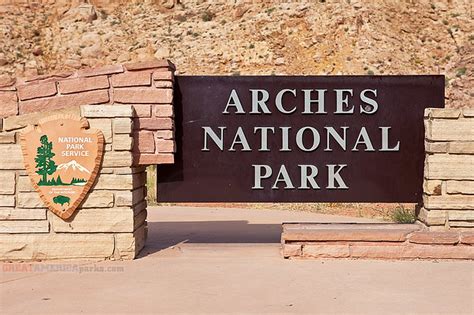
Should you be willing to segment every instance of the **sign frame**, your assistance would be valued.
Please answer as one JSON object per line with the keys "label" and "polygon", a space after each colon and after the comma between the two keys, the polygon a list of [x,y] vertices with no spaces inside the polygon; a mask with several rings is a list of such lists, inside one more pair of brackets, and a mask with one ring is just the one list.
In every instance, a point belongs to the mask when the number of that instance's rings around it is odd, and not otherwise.
{"label": "sign frame", "polygon": [[[177,148],[174,165],[160,165],[157,170],[158,202],[398,202],[403,203],[420,202],[422,197],[423,165],[425,157],[423,119],[424,109],[428,107],[444,108],[444,76],[439,75],[411,76],[211,76],[177,76],[175,86],[175,121]],[[275,190],[265,189],[256,193],[244,192],[246,188],[255,187],[248,179],[249,175],[247,168],[255,164],[272,164],[272,175],[281,173],[275,168],[276,158],[271,155],[285,156],[287,164],[304,164],[308,158],[294,159],[295,152],[279,152],[281,147],[270,151],[266,157],[258,158],[259,145],[249,138],[255,126],[269,126],[274,121],[274,127],[308,125],[308,117],[319,120],[319,128],[333,126],[366,127],[368,134],[372,136],[378,127],[390,127],[395,141],[399,139],[404,147],[402,159],[393,158],[394,152],[383,152],[389,162],[384,164],[396,169],[385,174],[381,171],[381,164],[376,157],[380,152],[364,152],[364,158],[357,157],[354,163],[372,165],[377,169],[365,168],[348,175],[351,180],[363,176],[369,177],[363,188],[351,189],[355,186],[362,183],[351,182],[349,193],[337,194],[329,191],[303,195],[280,187]],[[304,99],[301,95],[304,89],[326,89],[326,114],[303,116]],[[202,126],[211,126],[215,135],[220,135],[218,127],[226,127],[225,132],[229,131],[222,152],[217,152],[215,142],[208,139],[213,146],[214,154],[203,153]],[[337,90],[352,89],[352,95],[355,99],[354,114],[334,114],[337,103]],[[277,93],[283,89],[296,89],[299,95],[295,97],[288,91],[283,97],[286,110],[290,112],[295,101],[298,113],[307,123],[294,122],[292,114],[275,113]],[[371,115],[360,114],[364,109],[358,106],[364,89],[377,89],[378,111]],[[267,90],[270,96],[267,104],[271,114],[265,113],[262,107],[254,113],[252,90]],[[239,126],[245,128],[245,135],[251,148],[250,153],[231,147],[231,140],[235,138]],[[320,157],[327,153],[319,149],[317,158],[321,165],[330,165],[329,160]],[[335,160],[334,165],[350,164],[343,162],[353,160],[347,153],[342,162]],[[329,169],[318,168],[319,175],[329,178]],[[235,106],[236,99],[241,103],[244,113],[239,113],[240,107]],[[298,170],[292,169],[287,171],[292,179]],[[350,136],[352,145],[360,133]],[[242,168],[234,167],[229,159],[236,164],[242,164]],[[231,98],[232,90],[236,90],[237,97]],[[209,162],[204,162],[203,154],[207,154]],[[253,153],[255,163],[248,163]],[[373,138],[380,143],[381,134]],[[398,130],[391,125],[396,120]],[[375,177],[380,177],[379,182],[372,182]],[[343,92],[343,98],[351,93]],[[318,186],[330,187],[327,183]],[[233,172],[225,171],[229,166]],[[320,138],[327,137],[321,133]],[[325,145],[321,140],[320,147]],[[366,97],[373,96],[369,92]],[[245,180],[245,188],[241,183]]]}

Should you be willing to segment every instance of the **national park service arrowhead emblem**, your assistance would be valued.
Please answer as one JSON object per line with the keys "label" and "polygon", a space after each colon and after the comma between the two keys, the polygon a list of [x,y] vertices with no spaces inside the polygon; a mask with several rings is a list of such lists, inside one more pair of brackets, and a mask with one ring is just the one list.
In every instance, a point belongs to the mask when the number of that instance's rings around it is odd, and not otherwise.
{"label": "national park service arrowhead emblem", "polygon": [[80,204],[93,184],[101,164],[104,147],[104,136],[100,130],[88,129],[89,125],[87,119],[71,116],[55,116],[41,120],[37,125],[28,127],[21,133],[20,138],[25,167],[34,187],[50,210],[63,219],[69,218]]}

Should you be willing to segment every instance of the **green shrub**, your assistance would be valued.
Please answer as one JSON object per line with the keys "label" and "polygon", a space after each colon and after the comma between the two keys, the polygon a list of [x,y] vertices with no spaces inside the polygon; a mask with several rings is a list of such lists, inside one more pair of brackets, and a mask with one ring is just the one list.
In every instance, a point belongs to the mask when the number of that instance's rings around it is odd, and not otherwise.
{"label": "green shrub", "polygon": [[464,68],[459,68],[456,73],[456,76],[459,77],[463,76],[466,72],[467,68],[466,70],[466,67],[462,67]]}
{"label": "green shrub", "polygon": [[202,21],[207,22],[212,20],[215,16],[212,12],[206,11],[204,12],[203,12],[201,16],[202,20]]}
{"label": "green shrub", "polygon": [[392,220],[397,223],[414,223],[416,219],[414,212],[404,208],[402,205],[398,205],[400,206],[397,206],[392,214]]}

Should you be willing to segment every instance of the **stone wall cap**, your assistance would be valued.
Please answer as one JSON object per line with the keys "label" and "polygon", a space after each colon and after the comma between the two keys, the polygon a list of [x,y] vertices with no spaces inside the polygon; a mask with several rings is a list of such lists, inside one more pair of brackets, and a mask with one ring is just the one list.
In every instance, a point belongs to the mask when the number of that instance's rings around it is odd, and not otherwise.
{"label": "stone wall cap", "polygon": [[451,119],[455,119],[459,118],[461,114],[461,110],[460,109],[450,108],[426,108],[424,112],[424,117],[427,118],[432,118]]}
{"label": "stone wall cap", "polygon": [[383,223],[300,223],[282,222],[283,230],[304,229],[311,230],[315,229],[319,230],[324,229],[331,229],[329,230],[337,229],[341,230],[360,229],[368,229],[372,230],[377,229],[394,229],[398,230],[402,229],[407,230],[417,230],[421,228],[417,223],[411,224]]}
{"label": "stone wall cap", "polygon": [[176,68],[174,64],[168,60],[164,59],[161,60],[157,59],[149,59],[151,60],[147,60],[136,62],[128,63],[124,64],[124,67],[129,71],[158,68],[167,68],[174,71]]}
{"label": "stone wall cap", "polygon": [[91,68],[87,68],[80,70],[77,71],[77,75],[80,77],[88,77],[93,76],[106,75],[120,73],[124,72],[123,66],[121,64],[117,64],[115,65],[109,65]]}
{"label": "stone wall cap", "polygon": [[474,108],[464,108],[462,110],[464,118],[465,117],[474,117]]}
{"label": "stone wall cap", "polygon": [[394,242],[404,242],[409,234],[422,229],[421,225],[415,224],[366,224],[362,223],[336,224],[330,223],[326,224],[322,223],[304,224],[290,224],[288,225],[284,223],[283,226],[282,240],[291,242],[306,241],[331,242],[336,241],[372,241],[379,242],[383,241]]}
{"label": "stone wall cap", "polygon": [[31,76],[24,79],[25,83],[29,82],[40,81],[48,79],[62,79],[70,77],[75,73],[72,72],[54,72],[52,73],[40,75]]}

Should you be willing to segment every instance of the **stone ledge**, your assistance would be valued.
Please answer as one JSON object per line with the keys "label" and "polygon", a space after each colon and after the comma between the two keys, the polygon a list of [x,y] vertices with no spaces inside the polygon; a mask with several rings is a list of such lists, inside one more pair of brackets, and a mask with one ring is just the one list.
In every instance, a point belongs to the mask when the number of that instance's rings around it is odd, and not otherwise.
{"label": "stone ledge", "polygon": [[150,59],[152,60],[147,60],[143,61],[128,63],[124,64],[125,69],[129,71],[134,71],[139,70],[150,69],[161,68],[165,70],[176,70],[175,65],[168,60],[164,59]]}
{"label": "stone ledge", "polygon": [[283,226],[282,240],[286,242],[300,242],[315,241],[319,242],[340,241],[375,241],[402,242],[407,239],[407,235],[421,229],[421,226],[416,224],[376,224],[354,223],[355,224],[320,223],[298,224],[284,223]]}
{"label": "stone ledge", "polygon": [[426,108],[425,111],[425,117],[434,118],[452,119],[456,119],[460,117],[461,113],[461,109],[441,108]]}
{"label": "stone ledge", "polygon": [[287,258],[350,258],[377,259],[474,259],[474,247],[470,245],[474,242],[474,232],[459,231],[433,232],[424,230],[422,225],[416,224],[357,224],[307,223],[303,224],[293,223],[283,223],[282,244],[282,257]]}

